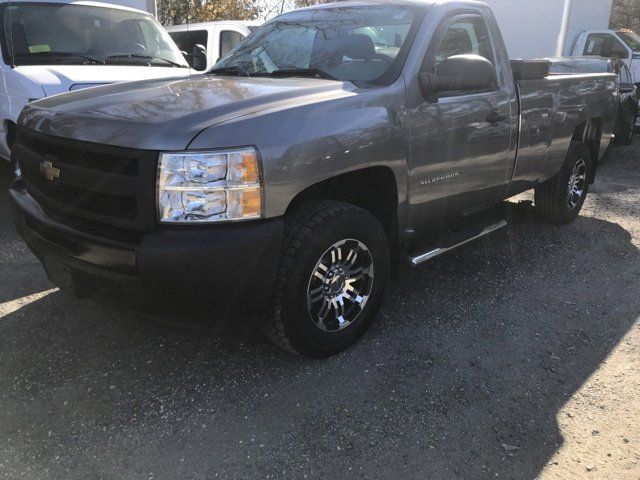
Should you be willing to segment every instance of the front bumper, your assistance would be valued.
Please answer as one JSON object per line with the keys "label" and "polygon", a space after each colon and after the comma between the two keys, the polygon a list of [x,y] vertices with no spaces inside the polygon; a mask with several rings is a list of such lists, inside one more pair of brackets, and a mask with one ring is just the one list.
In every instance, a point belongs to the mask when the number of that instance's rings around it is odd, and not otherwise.
{"label": "front bumper", "polygon": [[126,243],[98,237],[76,230],[49,217],[21,185],[14,185],[9,192],[17,228],[25,242],[42,263],[51,281],[60,288],[78,297],[96,297],[148,314],[180,319],[202,318],[210,320],[248,316],[261,313],[269,307],[279,261],[284,222],[280,219],[210,226],[189,226],[161,229],[145,234],[138,243]]}

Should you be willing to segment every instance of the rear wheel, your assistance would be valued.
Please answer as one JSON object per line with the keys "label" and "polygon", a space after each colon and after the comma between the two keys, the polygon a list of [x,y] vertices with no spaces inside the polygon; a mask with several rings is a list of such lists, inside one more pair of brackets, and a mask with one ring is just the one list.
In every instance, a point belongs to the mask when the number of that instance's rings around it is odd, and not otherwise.
{"label": "rear wheel", "polygon": [[382,301],[389,270],[389,249],[386,235],[380,223],[368,212],[356,206],[336,201],[322,201],[303,205],[286,223],[284,252],[278,274],[272,311],[264,327],[265,333],[279,346],[292,353],[313,358],[326,358],[346,349],[362,336],[376,316]]}
{"label": "rear wheel", "polygon": [[622,145],[629,145],[633,143],[633,139],[636,129],[635,122],[636,124],[636,117],[634,117],[628,121],[621,124],[619,128],[619,132],[615,135],[615,143]]}
{"label": "rear wheel", "polygon": [[542,219],[551,223],[560,224],[569,223],[577,217],[585,201],[589,187],[592,164],[589,149],[582,143],[573,143],[570,148],[565,161],[560,172],[536,188],[534,202],[537,214]]}

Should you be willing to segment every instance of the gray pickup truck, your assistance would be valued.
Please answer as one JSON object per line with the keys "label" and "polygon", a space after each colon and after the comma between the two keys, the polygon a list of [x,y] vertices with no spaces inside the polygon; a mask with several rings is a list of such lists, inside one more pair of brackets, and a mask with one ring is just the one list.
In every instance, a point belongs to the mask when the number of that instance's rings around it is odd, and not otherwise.
{"label": "gray pickup truck", "polygon": [[617,107],[617,77],[613,74],[548,75],[548,61],[510,61],[492,12],[486,4],[470,1],[363,0],[330,4],[289,12],[266,23],[206,74],[189,78],[135,82],[83,90],[34,102],[21,113],[13,154],[22,172],[9,191],[21,235],[42,262],[52,282],[76,295],[104,298],[141,311],[175,317],[235,318],[263,314],[265,332],[280,346],[297,354],[320,358],[335,354],[355,342],[373,321],[382,302],[390,272],[404,261],[414,266],[507,224],[489,211],[505,199],[535,188],[535,207],[543,221],[567,223],[578,216],[603,154],[611,141]]}

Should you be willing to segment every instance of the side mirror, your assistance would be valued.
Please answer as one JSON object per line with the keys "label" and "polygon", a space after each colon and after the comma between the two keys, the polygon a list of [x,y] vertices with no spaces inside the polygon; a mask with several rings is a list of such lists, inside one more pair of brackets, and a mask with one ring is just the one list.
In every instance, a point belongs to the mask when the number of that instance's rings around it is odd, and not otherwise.
{"label": "side mirror", "polygon": [[188,63],[194,70],[201,71],[205,70],[207,65],[207,56],[206,49],[203,45],[199,44],[195,44],[190,55],[184,55]]}
{"label": "side mirror", "polygon": [[497,85],[497,76],[495,66],[488,60],[482,56],[470,54],[452,56],[439,63],[435,73],[420,73],[420,86],[425,97],[430,98],[442,92],[470,92],[494,89]]}

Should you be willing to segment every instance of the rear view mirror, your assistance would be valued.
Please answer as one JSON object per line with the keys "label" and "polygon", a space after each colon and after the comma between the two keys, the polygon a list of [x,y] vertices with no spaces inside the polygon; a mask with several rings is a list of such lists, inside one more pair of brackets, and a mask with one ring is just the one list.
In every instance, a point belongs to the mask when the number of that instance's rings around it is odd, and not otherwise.
{"label": "rear view mirror", "polygon": [[497,82],[497,76],[495,67],[490,61],[479,55],[466,54],[452,56],[439,63],[435,69],[435,73],[420,73],[420,85],[424,95],[428,97],[445,92],[469,92],[495,89]]}

